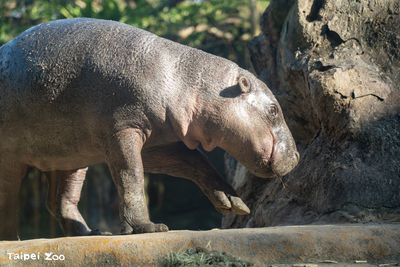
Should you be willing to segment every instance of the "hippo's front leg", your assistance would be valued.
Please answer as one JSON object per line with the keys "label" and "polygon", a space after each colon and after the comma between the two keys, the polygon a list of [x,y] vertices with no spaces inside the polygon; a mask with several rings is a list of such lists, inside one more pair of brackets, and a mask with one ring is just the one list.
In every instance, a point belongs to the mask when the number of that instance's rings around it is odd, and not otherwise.
{"label": "hippo's front leg", "polygon": [[168,227],[163,224],[155,224],[150,221],[147,207],[145,199],[144,186],[144,176],[141,152],[145,138],[143,133],[139,130],[130,128],[120,131],[111,137],[106,147],[106,155],[107,163],[110,169],[113,179],[118,191],[120,204],[119,209],[122,229],[121,234],[141,233],[162,232],[168,231]]}
{"label": "hippo's front leg", "polygon": [[177,177],[185,178],[191,180],[197,184],[213,204],[217,211],[223,214],[229,214],[233,212],[240,215],[250,214],[250,210],[242,200],[237,195],[233,188],[229,184],[225,182],[215,169],[211,166],[206,158],[198,150],[190,150],[182,143],[175,143],[170,145],[161,147],[154,147],[143,151],[143,162],[145,167],[145,171],[151,173],[162,173]]}

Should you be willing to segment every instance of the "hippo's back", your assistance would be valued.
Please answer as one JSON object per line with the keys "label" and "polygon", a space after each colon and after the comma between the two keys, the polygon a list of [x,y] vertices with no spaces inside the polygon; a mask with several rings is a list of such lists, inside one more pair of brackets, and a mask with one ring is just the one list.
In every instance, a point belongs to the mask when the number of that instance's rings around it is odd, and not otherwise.
{"label": "hippo's back", "polygon": [[[147,64],[150,73],[151,66],[159,64],[154,59],[155,45],[169,45],[168,41],[148,32],[117,22],[93,19],[66,19],[41,24],[26,31],[0,48],[0,139],[0,152],[8,151],[16,155],[24,155],[26,162],[43,170],[57,168],[52,166],[57,166],[62,169],[67,169],[79,162],[98,162],[98,139],[114,119],[114,111],[127,106],[133,111],[153,104],[146,102],[145,94],[152,93],[154,102],[159,102],[160,94],[152,92],[139,92],[149,75],[141,75]],[[84,155],[84,160],[77,158],[75,163],[63,166],[62,162],[67,162],[73,154]],[[132,112],[131,117],[141,121],[140,112]],[[33,162],[33,158],[38,160]]]}
{"label": "hippo's back", "polygon": [[41,105],[54,101],[67,90],[78,90],[72,88],[79,83],[79,92],[68,92],[81,98],[93,97],[93,90],[82,90],[82,88],[91,89],[96,88],[97,92],[103,89],[94,85],[102,79],[114,80],[120,78],[129,77],[134,71],[136,61],[141,61],[140,56],[145,54],[157,36],[150,33],[119,22],[94,19],[82,18],[59,20],[41,24],[31,28],[0,48],[0,107],[4,112],[4,107],[21,103],[28,105],[33,102]]}

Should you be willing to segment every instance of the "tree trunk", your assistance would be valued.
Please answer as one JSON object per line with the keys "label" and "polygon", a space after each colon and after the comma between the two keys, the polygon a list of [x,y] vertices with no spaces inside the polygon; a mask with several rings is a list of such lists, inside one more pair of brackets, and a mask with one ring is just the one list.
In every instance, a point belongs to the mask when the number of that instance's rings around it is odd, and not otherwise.
{"label": "tree trunk", "polygon": [[[280,180],[263,180],[252,176],[239,164],[231,178],[233,185],[253,212],[248,216],[224,216],[223,227],[249,227],[291,224],[400,221],[400,37],[400,5],[398,0],[379,1],[371,0],[359,1],[291,0],[274,0],[262,17],[262,33],[250,43],[253,64],[258,74],[271,88],[278,98],[301,153],[301,161],[295,170]],[[243,183],[243,176],[248,179]]]}

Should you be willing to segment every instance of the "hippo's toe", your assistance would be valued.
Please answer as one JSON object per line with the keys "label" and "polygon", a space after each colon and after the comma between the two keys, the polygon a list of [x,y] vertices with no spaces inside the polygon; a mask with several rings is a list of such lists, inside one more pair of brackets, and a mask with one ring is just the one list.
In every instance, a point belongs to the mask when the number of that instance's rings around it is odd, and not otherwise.
{"label": "hippo's toe", "polygon": [[238,197],[233,196],[229,196],[230,202],[231,200],[232,207],[232,211],[239,215],[245,215],[250,214],[250,210],[244,202]]}
{"label": "hippo's toe", "polygon": [[168,226],[164,225],[166,224],[161,224],[162,223],[158,224],[154,224],[155,226],[155,232],[167,232],[169,230]]}
{"label": "hippo's toe", "polygon": [[215,201],[212,201],[214,205],[219,212],[223,214],[229,214],[232,206],[226,194],[222,191],[217,191],[217,190],[213,192],[214,199],[213,197],[213,200]]}
{"label": "hippo's toe", "polygon": [[249,209],[243,201],[238,197],[229,195],[222,191],[217,191],[217,190],[213,192],[213,194],[212,201],[217,211],[224,215],[229,214],[233,212],[239,215],[245,215],[250,213]]}
{"label": "hippo's toe", "polygon": [[167,226],[164,224],[156,224],[149,222],[151,223],[139,224],[134,226],[133,229],[133,234],[146,233],[162,232],[166,232],[169,230]]}
{"label": "hippo's toe", "polygon": [[94,229],[93,231],[92,229],[88,235],[91,236],[100,235],[104,235],[108,236],[113,234],[110,232],[103,232],[97,229]]}

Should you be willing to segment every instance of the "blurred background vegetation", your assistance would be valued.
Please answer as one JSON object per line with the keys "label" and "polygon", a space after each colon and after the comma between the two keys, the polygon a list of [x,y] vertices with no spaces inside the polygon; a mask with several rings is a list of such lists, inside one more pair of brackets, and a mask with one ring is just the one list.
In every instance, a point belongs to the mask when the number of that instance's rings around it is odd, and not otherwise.
{"label": "blurred background vegetation", "polygon": [[[247,42],[259,33],[259,17],[269,4],[269,0],[105,0],[54,0],[50,1],[40,0],[0,0],[0,46],[34,25],[51,20],[78,17],[88,17],[120,21],[149,31],[174,41],[201,49],[207,52],[230,59],[246,69],[252,69],[247,48]],[[146,177],[147,193],[152,221],[165,223],[172,229],[208,229],[219,227],[221,217],[197,187],[189,181],[160,175],[151,175]],[[118,200],[106,165],[98,164],[91,167],[88,172],[79,207],[90,227],[119,233]],[[45,201],[47,193],[47,178],[37,170],[32,168],[24,180],[21,191],[20,214],[20,238],[25,239],[39,237],[53,237],[62,235],[57,223],[52,219],[45,208]],[[224,173],[223,164],[223,151],[217,150],[207,155],[221,173]]]}

